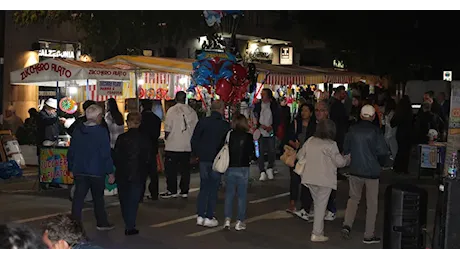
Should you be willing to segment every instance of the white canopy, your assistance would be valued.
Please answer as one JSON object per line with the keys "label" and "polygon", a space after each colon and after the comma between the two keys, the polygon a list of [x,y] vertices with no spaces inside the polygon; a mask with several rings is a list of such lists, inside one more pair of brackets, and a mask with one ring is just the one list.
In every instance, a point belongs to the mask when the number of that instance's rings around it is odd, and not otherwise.
{"label": "white canopy", "polygon": [[111,81],[129,81],[130,79],[129,71],[120,69],[112,66],[94,62],[85,62],[72,60],[56,59],[48,59],[37,64],[10,73],[10,83],[13,85],[26,85],[55,86],[65,87],[67,82],[72,82],[80,86],[83,86],[88,84],[95,85],[98,80]]}

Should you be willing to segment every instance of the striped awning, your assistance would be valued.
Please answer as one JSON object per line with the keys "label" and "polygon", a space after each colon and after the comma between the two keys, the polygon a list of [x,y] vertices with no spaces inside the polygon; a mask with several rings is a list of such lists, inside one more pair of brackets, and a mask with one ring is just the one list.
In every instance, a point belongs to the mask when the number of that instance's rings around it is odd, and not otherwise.
{"label": "striped awning", "polygon": [[128,68],[132,69],[149,70],[166,73],[171,73],[188,75],[191,74],[193,69],[192,64],[195,60],[191,59],[166,58],[154,57],[138,56],[134,56],[120,55],[107,60],[101,62],[101,63],[111,65],[115,67],[126,69]]}

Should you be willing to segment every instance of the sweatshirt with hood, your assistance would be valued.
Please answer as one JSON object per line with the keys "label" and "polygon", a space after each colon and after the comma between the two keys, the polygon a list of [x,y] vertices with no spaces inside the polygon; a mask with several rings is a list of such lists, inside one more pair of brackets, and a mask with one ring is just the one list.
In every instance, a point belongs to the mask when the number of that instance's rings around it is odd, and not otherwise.
{"label": "sweatshirt with hood", "polygon": [[103,177],[107,174],[113,173],[113,162],[111,156],[111,150],[109,137],[105,128],[100,125],[96,125],[86,122],[78,127],[73,134],[67,156],[69,171],[73,172],[74,177],[80,175],[99,177]]}
{"label": "sweatshirt with hood", "polygon": [[185,104],[178,103],[167,111],[165,122],[165,132],[169,133],[169,134],[165,141],[165,151],[172,152],[191,152],[191,139],[195,128],[198,122],[198,117],[196,112],[189,105]]}

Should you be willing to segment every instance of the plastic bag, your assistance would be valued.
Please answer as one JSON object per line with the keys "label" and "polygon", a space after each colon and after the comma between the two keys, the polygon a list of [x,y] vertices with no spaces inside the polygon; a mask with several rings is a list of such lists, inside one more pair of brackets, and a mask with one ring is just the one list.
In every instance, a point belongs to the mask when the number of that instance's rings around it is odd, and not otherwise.
{"label": "plastic bag", "polygon": [[0,179],[8,179],[12,177],[21,177],[23,173],[17,162],[13,160],[10,160],[12,161],[1,163],[0,164]]}

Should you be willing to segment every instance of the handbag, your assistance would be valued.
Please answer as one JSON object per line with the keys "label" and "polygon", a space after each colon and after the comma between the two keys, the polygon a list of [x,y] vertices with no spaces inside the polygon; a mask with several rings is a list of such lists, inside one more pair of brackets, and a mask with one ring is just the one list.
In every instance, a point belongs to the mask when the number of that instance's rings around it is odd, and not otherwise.
{"label": "handbag", "polygon": [[284,163],[289,167],[294,167],[295,164],[296,156],[297,155],[295,149],[290,146],[286,145],[284,147],[284,152],[282,156],[281,155],[280,160]]}
{"label": "handbag", "polygon": [[302,174],[305,168],[306,160],[306,147],[311,139],[312,138],[309,138],[300,151],[301,152],[303,153],[301,159],[300,157],[298,161],[295,165],[294,172],[299,175],[303,175]]}
{"label": "handbag", "polygon": [[221,149],[217,155],[214,160],[212,169],[216,172],[222,173],[222,174],[226,172],[229,166],[230,159],[229,148],[229,141],[232,130],[231,130],[227,133],[224,146]]}

